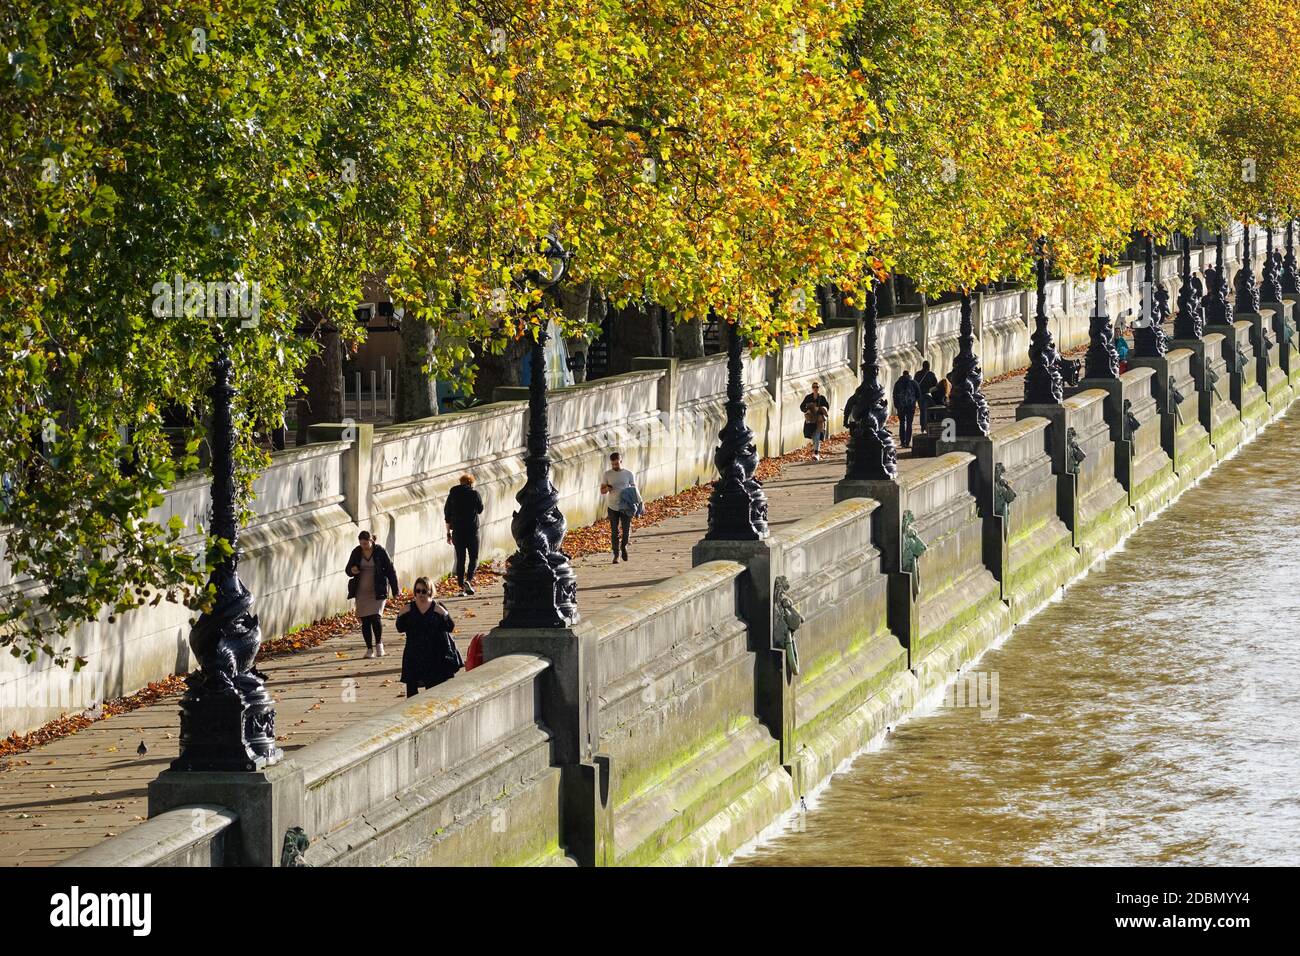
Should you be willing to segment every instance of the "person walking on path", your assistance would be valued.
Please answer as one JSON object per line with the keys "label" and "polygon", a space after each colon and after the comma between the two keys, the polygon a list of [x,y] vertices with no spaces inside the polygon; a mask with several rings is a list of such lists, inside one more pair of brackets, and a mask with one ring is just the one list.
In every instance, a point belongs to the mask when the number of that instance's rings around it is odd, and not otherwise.
{"label": "person walking on path", "polygon": [[601,491],[604,496],[611,532],[611,546],[613,554],[613,563],[617,564],[620,554],[625,563],[628,559],[627,546],[630,534],[631,514],[623,511],[622,492],[627,488],[635,484],[634,474],[629,470],[622,467],[621,456],[617,451],[610,455],[610,468],[603,473]]}
{"label": "person walking on path", "polygon": [[396,597],[399,589],[394,567],[386,551],[374,541],[369,531],[362,531],[359,536],[359,544],[350,555],[345,570],[349,577],[348,597],[355,600],[355,612],[361,624],[362,634],[367,648],[365,658],[383,657],[385,653],[382,636],[382,615],[389,591]]}
{"label": "person walking on path", "polygon": [[460,587],[460,596],[474,595],[473,579],[478,563],[479,547],[480,515],[483,511],[483,504],[480,494],[473,488],[474,477],[466,472],[460,476],[459,483],[450,490],[444,506],[444,516],[447,532],[447,542],[452,544],[455,552],[455,574]]}
{"label": "person walking on path", "polygon": [[402,657],[401,681],[405,684],[408,698],[415,696],[419,689],[432,687],[453,677],[463,667],[463,662],[451,636],[455,626],[446,607],[433,600],[432,588],[427,577],[418,578],[413,586],[414,599],[407,609],[398,616],[395,623],[397,631],[407,636]]}
{"label": "person walking on path", "polygon": [[928,424],[928,411],[933,403],[932,391],[938,386],[938,378],[931,369],[929,361],[924,361],[921,370],[915,378],[915,384],[917,389],[920,414],[919,419],[920,427],[924,431]]}
{"label": "person walking on path", "polygon": [[805,415],[804,437],[812,440],[813,457],[814,461],[820,461],[820,444],[827,436],[829,416],[829,401],[820,391],[820,383],[815,381],[811,385],[811,391],[805,396],[800,405],[800,411]]}
{"label": "person walking on path", "polygon": [[919,395],[916,382],[911,376],[909,370],[904,370],[901,377],[894,385],[892,394],[896,413],[899,419],[899,432],[900,446],[906,448],[911,446],[913,419]]}

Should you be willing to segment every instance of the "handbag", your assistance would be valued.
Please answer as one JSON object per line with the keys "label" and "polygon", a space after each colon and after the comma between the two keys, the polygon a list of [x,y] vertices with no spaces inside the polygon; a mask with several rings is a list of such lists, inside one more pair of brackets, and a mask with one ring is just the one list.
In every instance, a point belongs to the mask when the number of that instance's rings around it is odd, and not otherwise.
{"label": "handbag", "polygon": [[446,633],[447,649],[445,657],[447,662],[448,668],[454,673],[462,669],[465,663],[463,658],[455,642],[450,633]]}

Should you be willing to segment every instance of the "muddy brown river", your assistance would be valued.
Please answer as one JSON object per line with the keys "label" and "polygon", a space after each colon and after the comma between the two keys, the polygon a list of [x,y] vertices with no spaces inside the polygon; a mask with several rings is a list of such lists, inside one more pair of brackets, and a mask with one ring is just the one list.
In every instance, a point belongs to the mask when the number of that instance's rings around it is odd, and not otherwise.
{"label": "muddy brown river", "polygon": [[1135,533],[1125,544],[976,663],[932,710],[910,718],[831,781],[787,830],[734,862],[738,865],[886,865],[1113,864],[1294,865],[1300,862],[1300,460],[1299,406]]}

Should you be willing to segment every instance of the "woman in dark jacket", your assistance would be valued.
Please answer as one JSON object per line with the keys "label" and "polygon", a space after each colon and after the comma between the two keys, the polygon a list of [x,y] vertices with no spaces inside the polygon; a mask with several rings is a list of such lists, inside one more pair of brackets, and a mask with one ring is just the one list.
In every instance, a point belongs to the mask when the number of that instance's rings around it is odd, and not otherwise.
{"label": "woman in dark jacket", "polygon": [[427,578],[421,577],[415,582],[413,603],[396,619],[396,629],[407,637],[402,659],[401,681],[406,685],[407,697],[413,697],[420,688],[432,687],[451,678],[461,667],[460,657],[451,636],[455,626],[446,608],[433,600],[431,587]]}
{"label": "woman in dark jacket", "polygon": [[395,597],[398,592],[398,583],[394,567],[385,550],[375,542],[369,531],[362,531],[359,536],[360,543],[350,555],[344,572],[349,576],[348,597],[356,600],[356,614],[361,623],[362,633],[367,649],[365,658],[383,657],[385,653],[382,640],[382,615],[389,592]]}

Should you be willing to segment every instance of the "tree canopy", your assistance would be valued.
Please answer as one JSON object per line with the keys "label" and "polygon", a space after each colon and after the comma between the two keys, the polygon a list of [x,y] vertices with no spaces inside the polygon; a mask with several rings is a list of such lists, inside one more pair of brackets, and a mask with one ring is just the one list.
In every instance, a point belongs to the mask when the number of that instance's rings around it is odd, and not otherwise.
{"label": "tree canopy", "polygon": [[761,350],[816,327],[815,287],[862,288],[866,278],[897,270],[930,294],[1027,277],[1040,237],[1062,270],[1087,275],[1138,233],[1287,220],[1300,206],[1300,75],[1293,67],[1300,17],[1284,0],[809,0],[426,0],[290,0],[271,6],[250,0],[38,0],[1,16],[0,202],[0,516],[7,560],[38,587],[7,589],[0,601],[0,638],[18,653],[60,655],[57,638],[78,622],[166,598],[203,606],[206,570],[229,544],[211,539],[196,563],[182,523],[151,521],[164,491],[196,466],[214,357],[224,348],[235,361],[242,494],[266,460],[251,438],[259,424],[277,421],[317,346],[303,328],[324,318],[356,342],[352,310],[366,281],[381,278],[404,313],[433,328],[432,373],[461,382],[474,374],[470,342],[494,351],[554,318],[567,333],[583,332],[586,319],[545,305],[524,274],[546,268],[542,239],[553,234],[572,252],[571,279],[596,285],[612,302],[655,301],[681,320],[719,315]]}

